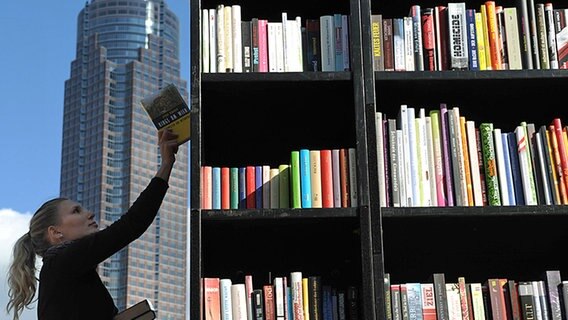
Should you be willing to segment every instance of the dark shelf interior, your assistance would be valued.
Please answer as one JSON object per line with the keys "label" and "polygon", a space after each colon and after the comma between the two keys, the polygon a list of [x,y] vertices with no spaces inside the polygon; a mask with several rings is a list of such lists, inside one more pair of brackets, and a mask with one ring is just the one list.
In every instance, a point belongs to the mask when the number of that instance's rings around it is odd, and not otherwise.
{"label": "dark shelf interior", "polygon": [[482,282],[492,277],[500,277],[518,280],[537,280],[543,271],[557,269],[568,276],[568,263],[561,255],[568,238],[568,233],[565,232],[568,215],[485,216],[469,215],[471,216],[429,217],[414,217],[406,219],[385,218],[382,225],[383,233],[383,250],[386,272],[390,273],[394,282],[425,282],[432,273],[439,272],[445,273],[447,281],[455,281],[460,276],[464,276],[468,282]]}
{"label": "dark shelf interior", "polygon": [[281,81],[255,82],[228,81],[224,82],[202,82],[202,165],[223,166],[268,165],[272,167],[289,163],[291,151],[303,148],[314,150],[354,147],[356,143],[353,86],[353,81]]}
{"label": "dark shelf interior", "polygon": [[564,112],[558,98],[559,90],[568,83],[568,78],[509,78],[497,79],[465,78],[441,78],[434,81],[425,77],[421,79],[410,78],[406,79],[400,78],[395,80],[389,79],[376,81],[376,90],[377,110],[386,114],[387,118],[396,118],[402,103],[415,108],[416,115],[421,107],[425,108],[426,114],[431,110],[439,109],[441,103],[446,103],[448,108],[459,107],[461,116],[476,121],[476,127],[482,122],[492,122],[495,128],[499,128],[504,132],[511,132],[523,121],[535,124],[536,128],[550,124],[555,117],[563,118]]}
{"label": "dark shelf interior", "polygon": [[303,22],[307,19],[311,19],[318,18],[322,15],[327,15],[336,13],[349,14],[349,1],[334,1],[316,0],[306,1],[302,0],[278,1],[237,0],[218,1],[205,0],[201,2],[201,8],[206,9],[215,8],[218,4],[229,5],[241,5],[242,20],[249,20],[254,17],[266,19],[270,21],[281,21],[282,12],[286,12],[290,21],[297,16],[301,17]]}
{"label": "dark shelf interior", "polygon": [[357,218],[326,218],[328,219],[276,220],[258,220],[202,221],[202,257],[204,276],[210,276],[231,278],[235,282],[244,282],[245,274],[252,274],[255,287],[268,283],[269,277],[288,276],[293,271],[301,271],[304,276],[320,275],[325,283],[338,287],[346,287],[350,285],[361,286],[361,262],[360,239]]}

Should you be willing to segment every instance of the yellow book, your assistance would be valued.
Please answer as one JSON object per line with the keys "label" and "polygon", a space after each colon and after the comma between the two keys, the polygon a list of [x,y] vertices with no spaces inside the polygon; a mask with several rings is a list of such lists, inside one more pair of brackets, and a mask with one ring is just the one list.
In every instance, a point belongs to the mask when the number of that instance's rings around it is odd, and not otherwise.
{"label": "yellow book", "polygon": [[491,57],[491,48],[489,42],[489,34],[488,21],[486,7],[483,3],[480,7],[482,23],[483,27],[483,38],[485,51],[486,69],[487,70],[492,70]]}
{"label": "yellow book", "polygon": [[550,168],[552,173],[552,179],[551,183],[552,189],[555,194],[555,198],[559,200],[557,204],[566,204],[565,200],[560,192],[560,186],[559,179],[555,162],[555,156],[553,150],[553,144],[551,138],[551,133],[549,129],[545,130],[547,147],[545,150],[547,150],[549,156],[552,162],[552,164]]}
{"label": "yellow book", "polygon": [[304,320],[310,320],[309,315],[309,290],[308,278],[302,278],[302,296],[303,308]]}
{"label": "yellow book", "polygon": [[310,176],[311,190],[312,208],[322,208],[322,195],[321,172],[321,161],[320,150],[310,150]]}
{"label": "yellow book", "polygon": [[178,135],[178,144],[180,145],[190,140],[190,111],[188,106],[178,89],[174,84],[168,84],[162,89],[142,99],[140,103],[152,121],[154,125],[159,131],[165,129],[171,129],[174,133]]}
{"label": "yellow book", "polygon": [[485,26],[484,26],[481,12],[475,12],[475,25],[477,37],[476,41],[477,41],[478,58],[479,64],[479,70],[487,70],[486,57],[486,52],[484,36],[484,30]]}
{"label": "yellow book", "polygon": [[472,183],[471,168],[468,145],[467,136],[466,121],[465,117],[462,116],[459,118],[460,122],[461,138],[462,142],[463,154],[464,161],[466,182],[467,190],[467,202],[466,202],[468,206],[474,206],[473,187]]}

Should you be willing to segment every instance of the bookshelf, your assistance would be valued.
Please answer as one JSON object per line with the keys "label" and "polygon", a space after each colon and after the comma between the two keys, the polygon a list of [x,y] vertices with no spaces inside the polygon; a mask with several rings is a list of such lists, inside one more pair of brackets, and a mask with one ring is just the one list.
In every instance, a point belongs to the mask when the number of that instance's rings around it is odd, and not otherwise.
{"label": "bookshelf", "polygon": [[[565,281],[568,276],[568,265],[559,252],[560,244],[566,242],[566,236],[562,229],[568,220],[567,210],[565,205],[446,207],[380,207],[378,191],[379,172],[376,148],[369,148],[368,160],[373,250],[374,285],[377,319],[385,319],[385,295],[383,289],[384,274],[389,272],[391,283],[428,282],[433,273],[445,273],[446,282],[457,282],[458,277],[464,276],[467,282],[484,282],[491,278],[506,278],[517,281],[530,280],[542,280],[542,274],[547,270],[560,270]],[[396,118],[402,104],[428,110],[438,109],[441,103],[459,107],[461,115],[476,123],[491,122],[505,133],[511,131],[524,120],[537,126],[551,124],[553,118],[561,118],[564,122],[568,121],[565,109],[559,107],[564,101],[562,93],[568,74],[567,70],[508,70],[482,71],[460,70],[430,71],[374,71],[372,50],[363,50],[367,139],[368,146],[377,146],[376,128],[374,117],[375,112],[382,112],[385,118]],[[411,6],[417,4],[424,8],[448,4],[440,1],[404,1],[386,0],[373,2],[362,0],[361,4],[362,12],[363,48],[372,48],[371,14],[382,14],[383,18],[408,16]],[[467,8],[478,8],[485,1],[466,1]],[[555,8],[568,8],[568,1],[554,1]],[[515,6],[516,1],[496,1],[505,7]]]}
{"label": "bookshelf", "polygon": [[[191,2],[191,108],[192,112],[191,171],[191,184],[190,311],[191,320],[201,318],[201,279],[205,277],[229,278],[235,283],[244,283],[244,275],[252,274],[254,288],[260,288],[278,276],[287,276],[290,281],[290,272],[301,271],[304,276],[319,275],[324,283],[340,288],[355,286],[358,290],[359,319],[376,319],[374,301],[370,204],[367,135],[365,114],[363,57],[360,18],[361,10],[359,0],[342,1],[298,0],[280,2],[247,0],[237,1],[219,1],[203,0]],[[349,15],[350,43],[350,71],[323,72],[286,72],[206,73],[202,71],[200,24],[201,10],[215,8],[218,4],[242,6],[242,21],[260,18],[280,22],[282,12],[287,12],[289,20],[299,15],[303,20],[336,13]],[[202,210],[201,166],[243,167],[249,165],[268,165],[272,168],[290,162],[290,151],[302,149],[316,150],[340,148],[356,148],[356,164],[358,203],[357,207],[335,208],[307,208]]]}

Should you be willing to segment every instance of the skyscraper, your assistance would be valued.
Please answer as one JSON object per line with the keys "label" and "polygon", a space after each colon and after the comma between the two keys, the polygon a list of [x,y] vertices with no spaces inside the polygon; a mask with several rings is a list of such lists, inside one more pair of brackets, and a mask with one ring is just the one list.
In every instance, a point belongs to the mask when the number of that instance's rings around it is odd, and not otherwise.
{"label": "skyscraper", "polygon": [[[123,214],[135,200],[156,172],[160,163],[156,130],[140,105],[140,99],[170,83],[177,84],[187,101],[187,82],[180,78],[179,43],[179,21],[163,0],[89,0],[78,16],[76,59],[72,61],[70,77],[65,83],[61,179],[60,195],[77,201],[95,213],[101,227],[109,225]],[[186,273],[186,245],[188,170],[188,143],[178,150],[177,160],[169,183],[170,187],[154,223],[143,236],[121,251],[99,265],[99,274],[115,300],[117,307],[121,310],[143,299],[149,299],[157,307],[159,319],[185,319]]]}

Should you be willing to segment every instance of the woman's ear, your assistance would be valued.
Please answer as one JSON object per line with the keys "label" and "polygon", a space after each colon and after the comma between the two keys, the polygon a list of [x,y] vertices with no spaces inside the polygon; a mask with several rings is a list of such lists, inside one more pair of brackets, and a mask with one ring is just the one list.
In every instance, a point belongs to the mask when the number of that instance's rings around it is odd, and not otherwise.
{"label": "woman's ear", "polygon": [[63,239],[63,234],[54,226],[49,226],[47,230],[47,234],[48,240],[52,245],[55,245],[61,243]]}

